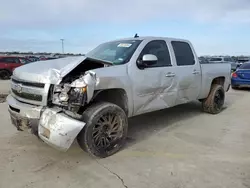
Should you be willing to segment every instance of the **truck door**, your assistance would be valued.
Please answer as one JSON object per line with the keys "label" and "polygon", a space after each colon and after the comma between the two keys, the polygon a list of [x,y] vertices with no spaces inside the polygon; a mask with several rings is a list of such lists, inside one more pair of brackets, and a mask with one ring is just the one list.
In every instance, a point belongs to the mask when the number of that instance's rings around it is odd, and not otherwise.
{"label": "truck door", "polygon": [[174,68],[172,65],[168,47],[165,40],[152,40],[145,44],[145,45],[138,57],[137,61],[142,60],[143,55],[148,54],[152,54],[158,57],[158,61],[156,64],[148,66],[142,69],[138,68],[137,63],[133,64],[133,68],[129,69],[129,73],[132,80],[133,86],[134,110],[134,115],[136,115],[161,109],[173,106],[175,102],[177,90],[176,89],[176,81],[175,77]]}
{"label": "truck door", "polygon": [[171,43],[175,56],[177,68],[176,66],[176,72],[178,80],[178,88],[176,105],[179,104],[185,103],[194,100],[196,100],[199,94],[201,87],[201,70],[199,62],[197,58],[195,58],[196,56],[194,51],[191,47],[189,43],[181,41],[171,41]]}

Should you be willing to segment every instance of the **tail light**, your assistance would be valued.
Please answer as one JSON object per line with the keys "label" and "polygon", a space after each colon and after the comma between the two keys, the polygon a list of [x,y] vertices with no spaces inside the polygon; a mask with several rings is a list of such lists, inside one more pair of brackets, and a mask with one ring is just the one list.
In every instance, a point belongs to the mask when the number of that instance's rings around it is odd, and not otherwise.
{"label": "tail light", "polygon": [[233,72],[232,75],[233,78],[237,78],[237,76],[236,72]]}

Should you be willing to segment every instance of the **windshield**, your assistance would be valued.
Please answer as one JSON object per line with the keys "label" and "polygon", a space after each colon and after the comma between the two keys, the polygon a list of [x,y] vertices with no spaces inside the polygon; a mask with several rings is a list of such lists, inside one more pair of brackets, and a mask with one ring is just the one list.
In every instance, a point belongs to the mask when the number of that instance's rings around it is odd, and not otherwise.
{"label": "windshield", "polygon": [[30,61],[26,59],[22,58],[20,58],[20,62],[23,64],[31,63],[30,62]]}
{"label": "windshield", "polygon": [[102,60],[111,62],[114,64],[122,64],[127,63],[130,59],[141,42],[141,40],[123,40],[119,41],[116,41],[104,43],[100,45],[85,55],[88,57]]}
{"label": "windshield", "polygon": [[222,58],[212,58],[208,61],[222,61]]}

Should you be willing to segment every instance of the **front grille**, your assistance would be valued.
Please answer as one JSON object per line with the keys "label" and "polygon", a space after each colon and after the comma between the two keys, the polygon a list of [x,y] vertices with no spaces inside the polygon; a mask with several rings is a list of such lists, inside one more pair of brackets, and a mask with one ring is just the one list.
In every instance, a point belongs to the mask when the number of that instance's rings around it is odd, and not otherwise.
{"label": "front grille", "polygon": [[42,95],[33,94],[24,92],[20,93],[16,91],[18,90],[12,89],[12,91],[15,95],[24,99],[38,101],[40,101],[38,102],[42,101]]}
{"label": "front grille", "polygon": [[12,77],[12,82],[17,84],[21,84],[25,86],[28,86],[40,88],[44,88],[45,84],[41,83],[28,82],[24,81],[17,80],[13,78]]}

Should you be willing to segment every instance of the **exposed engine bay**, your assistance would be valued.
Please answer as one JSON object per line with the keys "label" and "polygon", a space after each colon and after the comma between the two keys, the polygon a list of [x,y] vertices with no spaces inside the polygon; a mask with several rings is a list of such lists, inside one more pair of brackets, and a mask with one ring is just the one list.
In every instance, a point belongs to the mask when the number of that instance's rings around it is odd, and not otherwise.
{"label": "exposed engine bay", "polygon": [[80,108],[81,107],[90,102],[94,92],[96,83],[97,83],[97,79],[95,73],[90,70],[92,70],[109,66],[113,65],[112,64],[112,63],[94,59],[88,58],[86,58],[83,62],[78,65],[78,66],[65,76],[59,85],[53,85],[51,89],[50,102],[55,105],[57,105],[66,110],[77,112]]}

